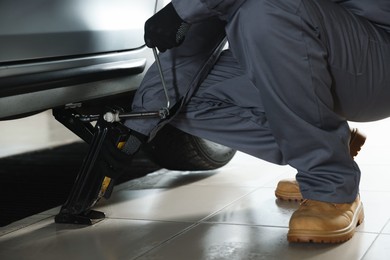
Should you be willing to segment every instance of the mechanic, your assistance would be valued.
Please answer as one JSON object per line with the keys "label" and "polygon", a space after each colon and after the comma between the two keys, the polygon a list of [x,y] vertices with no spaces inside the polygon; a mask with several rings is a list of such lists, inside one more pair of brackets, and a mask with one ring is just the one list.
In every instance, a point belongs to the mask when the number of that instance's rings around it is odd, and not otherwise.
{"label": "mechanic", "polygon": [[[160,58],[170,98],[174,100],[171,115],[168,120],[128,120],[124,124],[132,130],[130,154],[135,153],[141,143],[151,139],[164,124],[169,123],[186,132],[227,146],[279,165],[287,164],[298,170],[296,177],[304,201],[291,217],[289,225],[288,240],[292,242],[317,242],[334,243],[346,241],[352,237],[358,224],[363,221],[364,215],[359,193],[360,169],[349,153],[351,132],[347,121],[371,121],[385,118],[390,115],[390,3],[386,0],[190,0],[174,0],[145,23],[145,41],[148,47],[157,47],[160,51]],[[134,111],[153,111],[166,100],[155,63],[148,71],[133,103]],[[230,48],[221,52],[225,35]]]}

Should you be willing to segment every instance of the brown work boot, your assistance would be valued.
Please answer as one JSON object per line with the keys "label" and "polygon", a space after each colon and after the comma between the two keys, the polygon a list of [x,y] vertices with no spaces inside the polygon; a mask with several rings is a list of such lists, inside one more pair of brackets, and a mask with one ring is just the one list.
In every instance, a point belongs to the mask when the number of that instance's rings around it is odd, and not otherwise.
{"label": "brown work boot", "polygon": [[[279,182],[275,191],[275,195],[278,199],[290,201],[302,201],[302,196],[299,187],[298,182],[294,179],[286,179],[279,181]],[[365,142],[366,136],[360,132],[359,132],[357,128],[351,128],[350,150],[350,154],[353,159],[356,156]]]}
{"label": "brown work boot", "polygon": [[289,242],[296,242],[331,243],[340,243],[349,240],[354,235],[356,227],[362,223],[364,218],[364,210],[359,195],[353,203],[338,204],[309,200],[304,200],[296,211],[292,215],[289,224],[289,229],[287,237]]}

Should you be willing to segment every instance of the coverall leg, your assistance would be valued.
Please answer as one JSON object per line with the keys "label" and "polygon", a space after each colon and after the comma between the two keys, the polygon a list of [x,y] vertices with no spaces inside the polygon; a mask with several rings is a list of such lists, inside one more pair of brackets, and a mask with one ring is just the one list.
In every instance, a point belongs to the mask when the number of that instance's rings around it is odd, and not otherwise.
{"label": "coverall leg", "polygon": [[389,82],[389,34],[331,1],[321,0],[247,0],[230,19],[226,28],[230,47],[237,60],[259,91],[270,129],[287,163],[298,170],[297,178],[304,198],[335,203],[349,203],[355,200],[358,191],[360,176],[360,170],[349,154],[349,127],[346,120],[373,120],[390,116],[390,105],[384,101],[390,99]]}
{"label": "coverall leg", "polygon": [[[297,176],[303,196],[308,199],[337,203],[353,202],[358,192],[360,176],[359,168],[349,155],[349,127],[346,120],[369,121],[390,116],[390,107],[386,102],[390,97],[388,60],[390,60],[389,37],[387,33],[344,9],[338,5],[326,0],[247,0],[228,21],[226,30],[232,55],[225,55],[195,93],[190,93],[191,98],[178,116],[172,118],[171,123],[187,132],[231,147],[278,164],[287,163],[298,170]],[[202,63],[207,64],[210,60],[203,58],[212,53],[211,44],[197,54],[188,56],[185,66],[174,64],[174,51],[162,55],[165,65],[169,66],[167,83],[173,87],[193,85],[196,81],[202,82],[203,77],[195,77],[193,68],[200,68]],[[146,78],[135,107],[147,108],[161,98],[162,94],[144,95],[159,87],[156,70]],[[148,134],[152,128],[143,123],[125,122],[130,128]],[[192,51],[188,45],[197,46],[190,30],[187,40],[178,49]],[[225,77],[215,77],[215,82],[211,82],[212,74],[226,69]],[[175,80],[175,73],[181,77]]]}
{"label": "coverall leg", "polygon": [[210,72],[207,77],[196,90],[190,100],[183,108],[177,116],[172,119],[171,124],[183,131],[214,142],[219,143],[262,159],[280,165],[284,165],[286,163],[276,142],[269,128],[268,121],[265,115],[259,91],[253,84],[232,55],[231,50],[225,50],[221,54],[216,64]]}

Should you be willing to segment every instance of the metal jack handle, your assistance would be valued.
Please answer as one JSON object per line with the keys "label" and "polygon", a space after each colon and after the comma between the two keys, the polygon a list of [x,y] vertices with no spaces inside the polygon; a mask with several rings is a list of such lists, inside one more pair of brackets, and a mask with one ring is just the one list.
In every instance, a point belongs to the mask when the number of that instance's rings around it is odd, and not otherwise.
{"label": "metal jack handle", "polygon": [[103,119],[107,122],[113,123],[114,122],[118,122],[122,119],[129,118],[135,118],[133,119],[141,118],[158,117],[162,119],[165,119],[170,113],[170,101],[167,87],[166,86],[165,80],[162,69],[160,60],[157,51],[156,47],[153,48],[153,52],[155,59],[155,61],[159,74],[163,88],[166,100],[166,106],[161,108],[159,111],[141,112],[120,113],[119,111],[110,112],[106,112],[103,116]]}
{"label": "metal jack handle", "polygon": [[170,101],[167,88],[165,83],[165,79],[163,73],[160,60],[158,55],[156,47],[153,48],[153,53],[155,58],[155,62],[157,66],[159,73],[162,84],[166,99],[167,103],[165,109],[167,109],[169,112],[170,105]]}

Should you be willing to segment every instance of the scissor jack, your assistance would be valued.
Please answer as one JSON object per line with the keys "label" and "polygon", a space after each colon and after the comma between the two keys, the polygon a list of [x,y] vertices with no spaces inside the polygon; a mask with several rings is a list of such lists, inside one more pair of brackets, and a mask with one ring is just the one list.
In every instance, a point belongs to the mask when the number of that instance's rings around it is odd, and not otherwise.
{"label": "scissor jack", "polygon": [[91,225],[105,218],[105,213],[90,209],[103,197],[107,199],[111,196],[114,184],[113,179],[107,176],[103,176],[95,170],[97,160],[104,142],[107,138],[111,138],[120,148],[129,132],[127,128],[120,122],[125,119],[132,119],[157,118],[164,119],[168,117],[170,112],[170,103],[168,94],[157,51],[153,47],[153,51],[165,94],[167,102],[166,106],[157,111],[135,113],[133,112],[125,112],[120,109],[110,109],[99,115],[81,115],[73,108],[61,108],[53,110],[53,114],[56,119],[90,145],[89,148],[78,173],[74,184],[66,201],[62,206],[59,213],[55,217],[55,223],[65,223]]}

